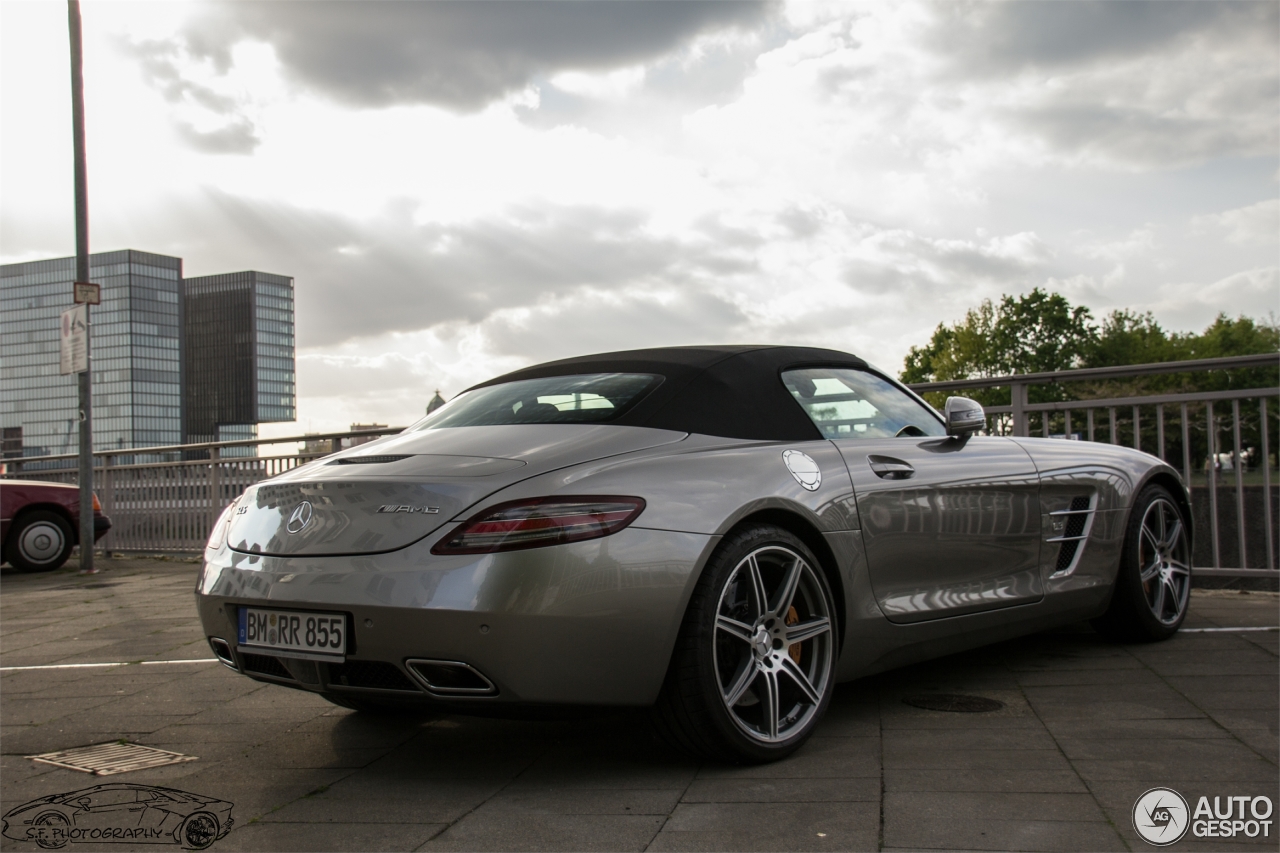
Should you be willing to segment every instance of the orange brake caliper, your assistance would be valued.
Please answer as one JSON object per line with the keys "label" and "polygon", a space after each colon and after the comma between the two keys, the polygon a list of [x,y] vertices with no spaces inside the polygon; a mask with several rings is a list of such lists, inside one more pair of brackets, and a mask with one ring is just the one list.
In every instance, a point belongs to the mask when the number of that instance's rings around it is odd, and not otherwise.
{"label": "orange brake caliper", "polygon": [[[801,644],[797,643],[789,646],[788,653],[792,660],[798,665],[801,659]],[[799,616],[795,607],[791,605],[784,620],[786,625],[793,625],[799,622]]]}

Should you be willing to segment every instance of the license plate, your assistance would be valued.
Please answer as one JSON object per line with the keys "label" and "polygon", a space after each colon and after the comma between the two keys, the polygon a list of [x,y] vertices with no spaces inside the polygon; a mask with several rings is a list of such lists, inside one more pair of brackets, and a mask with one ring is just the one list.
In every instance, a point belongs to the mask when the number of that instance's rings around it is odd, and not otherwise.
{"label": "license plate", "polygon": [[343,614],[270,610],[246,607],[239,607],[238,641],[240,646],[265,648],[288,652],[336,656],[344,656],[346,645],[346,620]]}

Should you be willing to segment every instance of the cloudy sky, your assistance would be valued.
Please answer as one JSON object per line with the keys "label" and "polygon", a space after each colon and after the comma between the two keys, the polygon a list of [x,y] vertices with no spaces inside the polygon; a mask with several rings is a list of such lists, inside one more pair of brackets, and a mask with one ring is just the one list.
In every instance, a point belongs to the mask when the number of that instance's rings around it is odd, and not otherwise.
{"label": "cloudy sky", "polygon": [[[438,386],[446,397],[497,372],[548,359],[613,349],[689,343],[762,342],[835,346],[896,370],[908,348],[983,299],[1047,286],[1102,313],[1120,306],[1152,311],[1168,329],[1201,330],[1219,311],[1263,317],[1280,306],[1280,5],[1274,2],[754,3],[716,2],[338,2],[86,3],[84,9],[92,250],[135,248],[184,257],[188,275],[254,268],[296,277],[300,423],[263,428],[264,435],[344,427],[352,422],[411,423]],[[74,252],[65,4],[8,0],[0,4],[0,257],[7,263]]]}

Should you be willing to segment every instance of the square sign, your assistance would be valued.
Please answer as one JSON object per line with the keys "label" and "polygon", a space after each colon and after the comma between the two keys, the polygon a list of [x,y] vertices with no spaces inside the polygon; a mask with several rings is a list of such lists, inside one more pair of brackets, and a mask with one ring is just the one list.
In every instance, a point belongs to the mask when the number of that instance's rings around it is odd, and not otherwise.
{"label": "square sign", "polygon": [[79,304],[101,305],[101,290],[100,285],[96,283],[80,282],[74,282],[74,303]]}
{"label": "square sign", "polygon": [[80,305],[62,312],[60,320],[60,374],[64,375],[88,371],[88,311],[86,306]]}

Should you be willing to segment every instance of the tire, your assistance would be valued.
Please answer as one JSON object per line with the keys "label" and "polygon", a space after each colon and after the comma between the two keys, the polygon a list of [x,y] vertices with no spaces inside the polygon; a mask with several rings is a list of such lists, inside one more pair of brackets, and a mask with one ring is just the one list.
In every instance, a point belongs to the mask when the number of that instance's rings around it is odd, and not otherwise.
{"label": "tire", "polygon": [[197,812],[188,816],[179,828],[178,835],[179,844],[185,849],[200,850],[209,847],[218,837],[220,827],[217,819],[214,815],[207,812]]}
{"label": "tire", "polygon": [[75,543],[75,538],[70,524],[64,516],[48,510],[34,510],[20,516],[9,533],[6,558],[14,567],[23,572],[43,572],[58,569],[66,562]]}
{"label": "tire", "polygon": [[1186,521],[1169,491],[1161,485],[1150,485],[1136,499],[1127,525],[1120,563],[1107,612],[1093,621],[1094,628],[1109,639],[1125,642],[1148,642],[1164,640],[1176,633],[1186,615],[1191,585],[1191,543]]}
{"label": "tire", "polygon": [[[32,825],[45,827],[66,829],[70,828],[70,821],[64,814],[54,811],[41,813],[32,821]],[[38,846],[44,849],[59,849],[67,845],[69,839],[65,838],[59,842],[38,838],[36,842]]]}
{"label": "tire", "polygon": [[662,690],[651,715],[656,731],[670,745],[699,757],[737,763],[765,763],[789,756],[809,738],[829,704],[833,690],[837,650],[834,600],[817,558],[795,535],[773,525],[750,525],[728,535],[712,555],[691,597]]}

